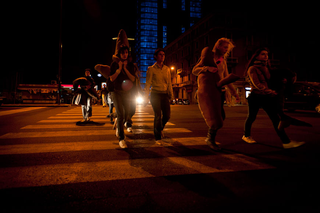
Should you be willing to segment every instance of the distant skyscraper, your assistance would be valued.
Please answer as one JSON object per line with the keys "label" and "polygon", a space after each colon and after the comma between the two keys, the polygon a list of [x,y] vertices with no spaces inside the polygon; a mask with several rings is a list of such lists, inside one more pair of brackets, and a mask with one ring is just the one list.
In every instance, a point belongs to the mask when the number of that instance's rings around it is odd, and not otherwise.
{"label": "distant skyscraper", "polygon": [[135,47],[138,65],[141,71],[141,83],[145,84],[146,78],[146,72],[149,66],[153,65],[155,61],[154,62],[153,54],[156,49],[160,47],[164,47],[188,29],[202,17],[201,8],[202,4],[202,0],[137,0],[137,13],[136,47]]}

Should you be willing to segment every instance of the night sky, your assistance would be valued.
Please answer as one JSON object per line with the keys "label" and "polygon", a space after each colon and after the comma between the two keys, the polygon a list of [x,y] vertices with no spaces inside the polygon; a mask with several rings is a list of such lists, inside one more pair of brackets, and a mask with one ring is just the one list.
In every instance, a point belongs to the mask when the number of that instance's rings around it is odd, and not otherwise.
{"label": "night sky", "polygon": [[[124,4],[120,1],[88,0],[63,0],[62,37],[63,48],[62,57],[62,68],[61,77],[62,83],[71,83],[76,78],[84,75],[84,69],[89,68],[93,69],[95,64],[111,64],[112,50],[112,38],[117,37],[119,30],[123,28],[127,33],[128,37],[135,37],[135,1],[128,1]],[[57,80],[59,57],[59,32],[60,10],[60,1],[56,1],[39,1],[33,4],[29,2],[20,8],[19,17],[21,17],[18,23],[20,35],[17,48],[22,51],[21,57],[17,63],[21,63],[17,71],[23,73],[23,83],[49,83],[53,80]],[[93,70],[92,74],[95,78],[97,73]]]}
{"label": "night sky", "polygon": [[[136,15],[135,0],[127,1],[83,0],[63,0],[62,39],[63,45],[62,62],[62,70],[61,77],[62,83],[71,83],[76,78],[84,75],[84,68],[90,68],[93,70],[92,74],[95,79],[97,72],[93,69],[95,65],[100,63],[110,65],[113,52],[112,47],[112,38],[117,36],[120,29],[124,29],[129,37],[135,37]],[[10,30],[14,39],[13,45],[14,59],[14,69],[10,70],[11,74],[17,72],[22,73],[21,83],[35,83],[48,84],[53,80],[57,80],[59,56],[59,33],[60,1],[56,0],[54,1],[24,1],[16,8],[16,12],[13,14],[14,20]],[[309,68],[310,71],[314,66],[309,64],[314,62],[317,56],[314,54],[316,42],[316,14],[312,10],[297,4],[294,8],[290,5],[282,10],[273,11],[260,6],[252,13],[252,17],[257,19],[279,21],[279,26],[289,26],[295,39],[292,45],[297,45],[297,51],[302,51],[301,55],[301,59]],[[216,4],[212,6],[212,1],[202,1],[207,4],[205,13],[216,10],[221,10],[222,6]],[[224,7],[225,12],[229,12],[233,9],[242,10],[236,6],[232,7]],[[251,14],[252,5],[242,12]],[[318,72],[313,69],[313,73]],[[274,6],[268,7],[272,9]]]}

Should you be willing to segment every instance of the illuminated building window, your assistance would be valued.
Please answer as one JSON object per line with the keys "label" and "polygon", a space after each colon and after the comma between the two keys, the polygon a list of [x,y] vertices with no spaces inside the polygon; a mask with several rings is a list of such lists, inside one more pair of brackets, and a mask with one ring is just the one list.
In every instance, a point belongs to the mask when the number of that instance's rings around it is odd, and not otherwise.
{"label": "illuminated building window", "polygon": [[190,0],[190,17],[193,18],[201,18],[201,0]]}
{"label": "illuminated building window", "polygon": [[[139,15],[137,24],[136,43],[136,48],[137,62],[141,72],[140,74],[141,76],[140,82],[145,84],[146,78],[146,72],[149,66],[151,66],[154,62],[153,58],[153,54],[158,45],[157,43],[158,31],[158,0],[147,0],[142,2],[138,0],[137,3],[137,7],[138,11],[137,12]],[[162,1],[164,2],[163,6],[166,6],[166,1]]]}
{"label": "illuminated building window", "polygon": [[185,0],[181,0],[181,10],[184,11],[186,10],[186,4]]}
{"label": "illuminated building window", "polygon": [[167,7],[167,0],[163,0],[163,8],[166,9]]}
{"label": "illuminated building window", "polygon": [[166,45],[167,47],[167,26],[163,26],[163,49]]}

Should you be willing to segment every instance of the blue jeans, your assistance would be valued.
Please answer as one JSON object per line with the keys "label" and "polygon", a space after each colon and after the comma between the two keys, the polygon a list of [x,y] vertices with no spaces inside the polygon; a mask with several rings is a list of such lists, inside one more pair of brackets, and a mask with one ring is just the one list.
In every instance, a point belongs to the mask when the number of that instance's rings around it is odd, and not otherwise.
{"label": "blue jeans", "polygon": [[151,92],[151,96],[150,101],[153,108],[154,114],[154,135],[156,140],[161,140],[161,132],[164,128],[167,122],[169,121],[170,117],[170,110],[169,95],[164,93],[161,93]]}

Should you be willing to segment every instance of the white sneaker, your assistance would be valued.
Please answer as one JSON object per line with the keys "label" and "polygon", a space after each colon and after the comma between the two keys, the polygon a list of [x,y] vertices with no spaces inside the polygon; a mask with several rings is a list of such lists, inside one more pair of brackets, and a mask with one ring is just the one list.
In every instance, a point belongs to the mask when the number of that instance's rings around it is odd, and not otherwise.
{"label": "white sneaker", "polygon": [[291,142],[287,144],[283,144],[283,148],[287,149],[292,148],[298,147],[306,143],[304,142],[290,141]]}
{"label": "white sneaker", "polygon": [[242,137],[242,140],[248,143],[253,144],[251,143],[256,143],[256,141],[250,136],[246,137],[244,134]]}
{"label": "white sneaker", "polygon": [[128,127],[127,130],[127,132],[132,133],[133,132],[132,127]]}
{"label": "white sneaker", "polygon": [[127,144],[126,144],[125,140],[121,140],[119,143],[120,148],[124,149],[127,148]]}

